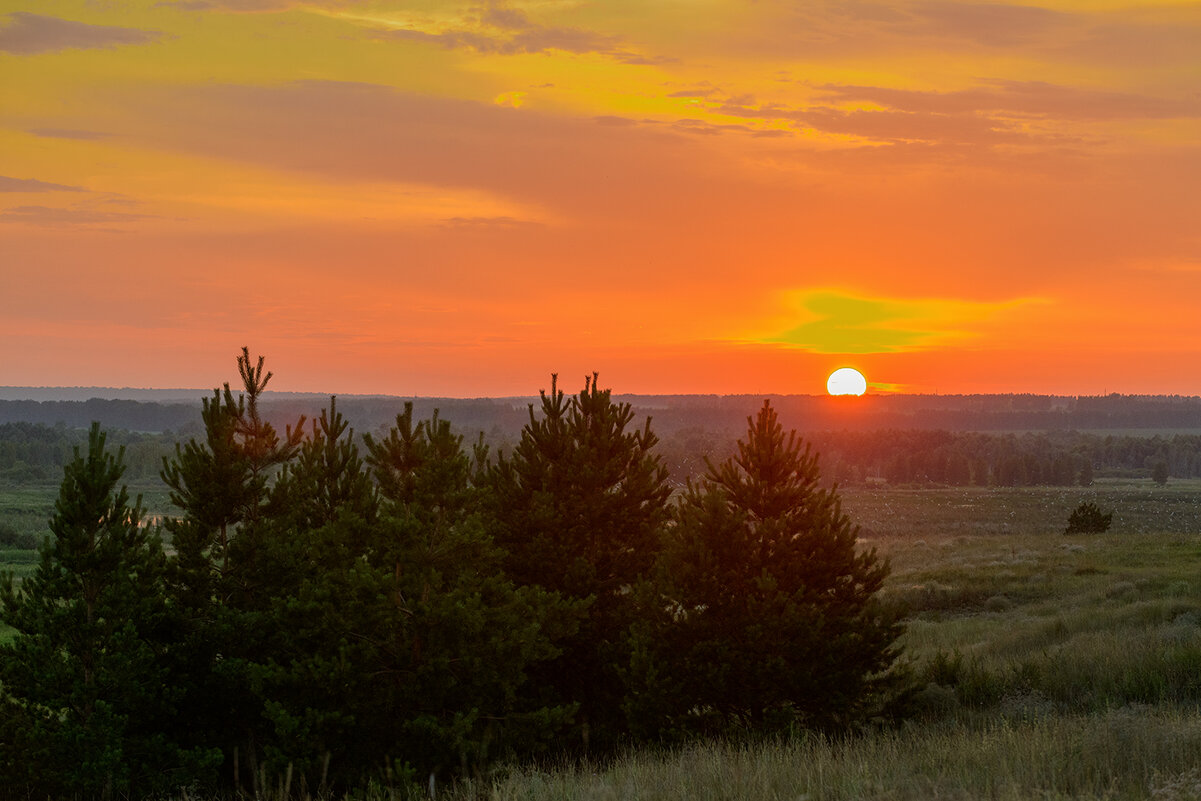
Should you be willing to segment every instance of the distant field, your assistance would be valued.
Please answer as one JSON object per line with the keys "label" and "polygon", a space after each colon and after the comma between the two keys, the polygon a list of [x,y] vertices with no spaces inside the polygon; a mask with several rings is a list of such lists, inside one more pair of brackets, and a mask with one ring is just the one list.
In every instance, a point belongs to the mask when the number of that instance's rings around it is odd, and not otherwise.
{"label": "distant field", "polygon": [[1148,480],[1100,480],[1092,487],[1066,487],[917,489],[874,489],[850,488],[840,491],[844,509],[862,529],[862,537],[869,539],[880,536],[922,537],[960,535],[1060,534],[1066,527],[1070,512],[1085,500],[1113,513],[1112,534],[1179,533],[1201,533],[1201,480],[1172,480],[1163,488]]}
{"label": "distant field", "polygon": [[[49,533],[48,522],[53,513],[60,486],[59,482],[32,485],[0,486],[0,524],[6,524],[18,532],[29,532],[39,536]],[[168,493],[162,482],[129,485],[131,501],[140,493],[143,497],[143,504],[149,514],[166,514],[172,509]]]}

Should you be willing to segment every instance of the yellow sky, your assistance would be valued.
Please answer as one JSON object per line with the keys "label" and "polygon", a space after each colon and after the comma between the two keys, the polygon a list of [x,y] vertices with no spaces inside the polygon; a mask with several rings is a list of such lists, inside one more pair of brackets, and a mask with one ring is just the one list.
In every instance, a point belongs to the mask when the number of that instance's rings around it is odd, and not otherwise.
{"label": "yellow sky", "polygon": [[232,0],[0,0],[0,385],[210,386],[225,380],[243,343],[270,359],[277,389],[461,396],[531,394],[553,373],[582,376],[596,369],[617,392],[821,392],[830,369],[852,363],[879,386],[915,392],[1201,393],[1201,227],[1201,3],[1044,2],[699,0],[472,2]]}

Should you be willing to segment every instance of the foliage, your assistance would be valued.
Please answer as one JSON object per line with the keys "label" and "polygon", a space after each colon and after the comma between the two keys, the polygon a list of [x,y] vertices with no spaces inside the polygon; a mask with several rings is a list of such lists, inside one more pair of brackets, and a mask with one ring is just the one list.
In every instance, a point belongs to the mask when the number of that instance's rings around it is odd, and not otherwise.
{"label": "foliage", "polygon": [[196,779],[211,764],[214,754],[204,749],[183,749],[172,739],[175,695],[165,667],[175,636],[163,579],[165,560],[157,534],[143,525],[140,498],[131,506],[126,488],[117,486],[124,470],[122,450],[115,455],[105,451],[105,436],[95,423],[89,433],[86,456],[76,449],[74,461],[67,465],[51,525],[52,536],[43,548],[38,569],[17,588],[10,574],[0,590],[0,620],[18,632],[12,641],[0,647],[0,681],[4,687],[5,775],[10,790],[20,786],[35,794],[96,796],[118,794],[147,795]]}
{"label": "foliage", "polygon": [[562,610],[551,594],[532,588],[515,588],[500,568],[500,553],[487,538],[477,514],[469,460],[444,420],[414,421],[409,406],[382,440],[368,439],[370,472],[333,400],[294,460],[285,465],[261,520],[252,526],[263,552],[256,580],[264,645],[261,656],[247,658],[247,669],[263,712],[262,742],[269,767],[280,772],[290,765],[307,785],[353,786],[378,772],[382,765],[403,763],[423,774],[478,766],[499,755],[523,753],[552,731],[567,710],[523,707],[517,700],[529,665],[556,654],[548,639]]}
{"label": "foliage", "polygon": [[1157,460],[1153,466],[1151,476],[1153,481],[1161,486],[1167,484],[1169,477],[1169,468],[1166,460]]}
{"label": "foliage", "polygon": [[743,729],[762,731],[795,726],[842,728],[863,720],[878,705],[896,655],[900,625],[874,599],[889,569],[874,551],[856,548],[856,529],[842,512],[836,491],[819,489],[817,455],[791,432],[787,436],[767,401],[738,445],[738,455],[711,469],[702,484],[690,486],[678,508],[648,601],[647,621],[640,629],[632,670],[640,690],[627,703],[633,720],[642,731],[723,733]]}
{"label": "foliage", "polygon": [[534,673],[541,701],[551,706],[579,703],[577,742],[587,748],[592,744],[611,745],[625,728],[620,712],[624,689],[620,668],[628,659],[628,631],[636,616],[633,589],[652,565],[658,545],[658,533],[667,516],[667,472],[653,451],[656,441],[648,419],[643,429],[629,429],[634,414],[629,404],[613,403],[610,390],[600,390],[595,373],[579,394],[567,400],[553,375],[550,392],[541,392],[541,418],[530,407],[529,421],[511,458],[501,458],[489,474],[491,519],[497,544],[505,550],[505,570],[521,586],[539,587],[568,599],[580,615],[578,632],[558,644],[563,654]]}
{"label": "foliage", "polygon": [[240,767],[257,771],[259,754],[257,744],[262,715],[245,668],[247,659],[262,655],[263,621],[247,609],[256,591],[254,564],[261,548],[250,525],[261,518],[278,467],[295,456],[303,436],[303,418],[287,428],[283,438],[260,416],[259,403],[272,374],[264,371],[263,357],[254,362],[245,347],[237,361],[243,390],[235,396],[228,383],[202,403],[203,439],[176,446],[173,458],[163,460],[162,478],[180,514],[165,523],[175,551],[167,566],[168,593],[174,598],[183,640],[169,669],[180,692],[180,714],[190,722],[184,735],[197,747],[219,747],[225,754],[224,766],[231,778],[235,751],[241,753]]}
{"label": "foliage", "polygon": [[1113,512],[1103,513],[1095,503],[1085,501],[1075,508],[1070,515],[1065,534],[1088,533],[1103,533],[1109,529],[1112,521]]}
{"label": "foliage", "polygon": [[39,542],[37,537],[33,534],[29,532],[19,532],[11,526],[5,523],[0,523],[0,546],[17,548],[27,550],[36,550],[39,546]]}

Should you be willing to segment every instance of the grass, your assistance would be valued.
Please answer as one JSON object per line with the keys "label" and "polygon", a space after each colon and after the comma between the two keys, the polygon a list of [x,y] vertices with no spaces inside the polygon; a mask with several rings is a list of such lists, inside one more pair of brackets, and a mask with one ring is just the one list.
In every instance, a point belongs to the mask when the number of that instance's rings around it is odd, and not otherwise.
{"label": "grass", "polygon": [[[38,484],[0,485],[0,522],[19,532],[30,532],[40,537],[49,533],[48,522],[54,512],[54,507],[60,488],[60,482]],[[166,514],[172,510],[167,489],[160,481],[155,480],[128,485],[131,502],[140,494],[143,498],[143,505],[149,515]],[[0,568],[3,568],[3,556],[0,554]]]}
{"label": "grass", "polygon": [[[907,610],[906,655],[918,680],[914,718],[899,729],[880,729],[838,741],[803,735],[789,741],[756,745],[702,744],[661,754],[633,753],[608,766],[566,766],[553,770],[514,768],[485,781],[463,784],[446,798],[539,801],[543,799],[1014,799],[1201,799],[1201,499],[1201,485],[1178,481],[1161,488],[1146,482],[1113,481],[1090,488],[854,490],[843,493],[844,509],[865,528],[866,542],[888,557],[894,568],[883,595]],[[1084,499],[1115,511],[1113,530],[1105,535],[1063,535],[1069,513]]]}
{"label": "grass", "polygon": [[913,799],[1092,799],[1193,798],[1201,789],[1195,757],[1201,745],[1201,715],[1195,711],[1119,708],[1098,716],[1079,715],[1018,719],[1002,716],[981,724],[957,723],[912,726],[839,741],[804,735],[785,742],[756,746],[716,744],[692,746],[661,757],[635,753],[603,769],[575,766],[552,771],[514,770],[482,785],[463,785],[453,797],[509,801],[643,799],[648,801],[686,799],[721,801],[737,799]]}
{"label": "grass", "polygon": [[1101,480],[1091,487],[1072,487],[913,489],[876,490],[858,487],[840,490],[844,509],[862,529],[865,537],[993,536],[998,535],[1060,533],[1066,528],[1069,515],[1081,502],[1090,501],[1115,514],[1111,530],[1116,534],[1175,533],[1201,533],[1201,480],[1173,480],[1161,488],[1148,479],[1140,481],[1122,480]]}

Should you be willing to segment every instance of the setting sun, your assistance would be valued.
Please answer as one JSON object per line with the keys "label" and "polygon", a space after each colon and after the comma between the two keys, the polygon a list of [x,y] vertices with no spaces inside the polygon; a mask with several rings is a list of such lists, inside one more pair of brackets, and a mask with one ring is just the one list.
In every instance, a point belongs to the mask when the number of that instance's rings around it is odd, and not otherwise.
{"label": "setting sun", "polygon": [[827,390],[830,395],[863,395],[867,387],[866,379],[858,370],[848,367],[844,367],[836,370],[830,375],[827,381]]}

